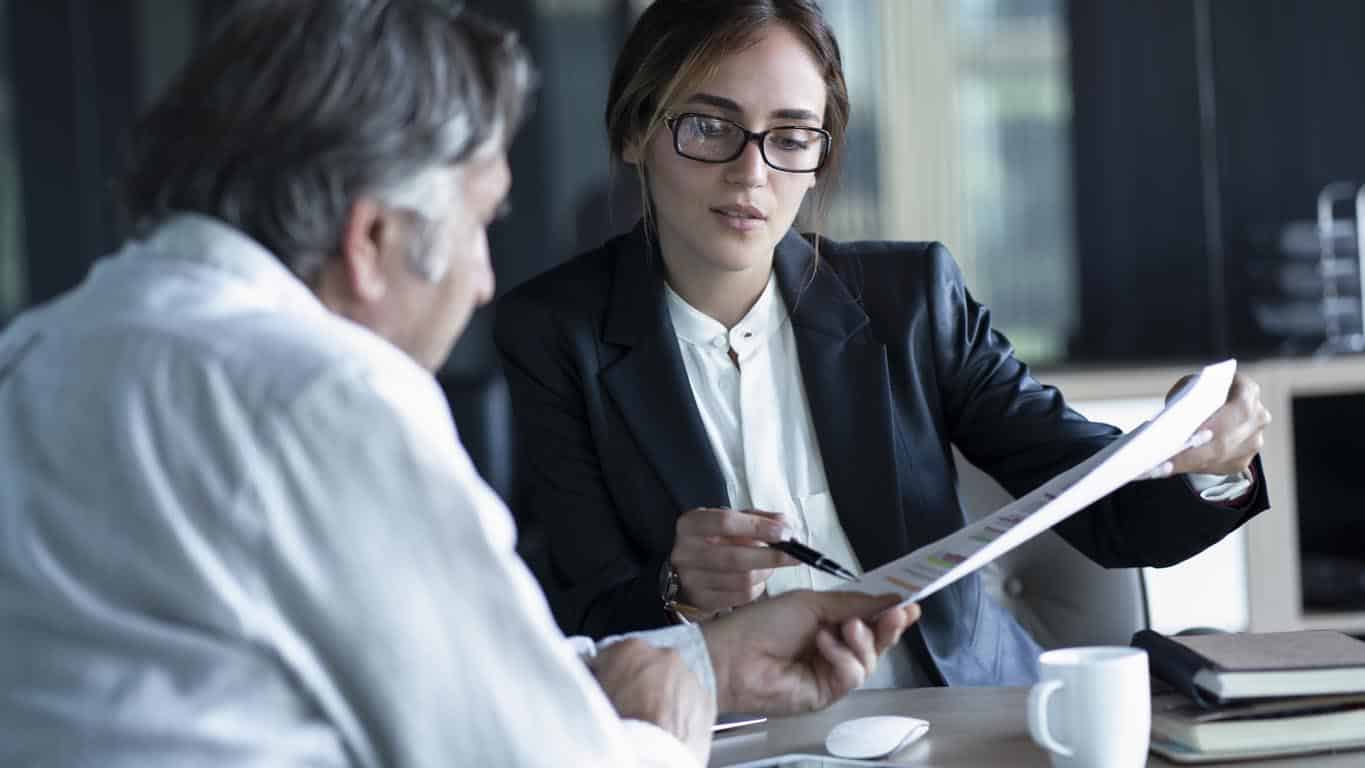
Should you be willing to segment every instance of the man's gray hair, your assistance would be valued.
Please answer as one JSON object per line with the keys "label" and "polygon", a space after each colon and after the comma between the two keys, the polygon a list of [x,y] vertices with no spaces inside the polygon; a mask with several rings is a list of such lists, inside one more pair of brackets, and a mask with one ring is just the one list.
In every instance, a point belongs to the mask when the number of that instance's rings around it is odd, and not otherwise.
{"label": "man's gray hair", "polygon": [[[258,240],[304,281],[312,281],[328,257],[338,252],[345,218],[352,204],[363,195],[413,209],[429,222],[446,217],[441,201],[422,193],[434,173],[460,163],[491,139],[508,141],[520,121],[532,80],[529,58],[512,33],[470,13],[444,10],[429,0],[244,0],[236,4],[163,95],[142,118],[132,136],[129,169],[121,184],[124,203],[136,231],[145,230],[169,213],[187,210],[219,218]],[[416,264],[427,277],[444,271],[442,264]]]}

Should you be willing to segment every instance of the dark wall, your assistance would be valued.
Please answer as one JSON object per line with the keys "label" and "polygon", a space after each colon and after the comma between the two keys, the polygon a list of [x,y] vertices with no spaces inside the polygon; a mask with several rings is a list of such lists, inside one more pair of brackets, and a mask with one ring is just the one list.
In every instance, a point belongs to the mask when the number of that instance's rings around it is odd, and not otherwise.
{"label": "dark wall", "polygon": [[1255,357],[1280,351],[1276,339],[1256,329],[1250,306],[1253,265],[1278,258],[1275,245],[1279,229],[1290,220],[1312,218],[1317,190],[1333,179],[1365,181],[1365,103],[1357,83],[1365,65],[1365,5],[1355,0],[1241,0],[1231,3],[1195,0],[1163,3],[1073,2],[1070,10],[1075,117],[1076,187],[1082,328],[1072,342],[1069,356],[1076,361],[1169,360],[1223,356]]}
{"label": "dark wall", "polygon": [[54,0],[50,2],[10,2],[16,125],[24,199],[28,297],[36,304],[72,287],[97,257],[116,243],[119,227],[109,185],[121,166],[123,137],[134,113],[133,13],[130,0]]}
{"label": "dark wall", "polygon": [[[1214,65],[1217,80],[1220,135],[1219,187],[1223,197],[1222,224],[1229,257],[1229,288],[1240,292],[1256,292],[1248,267],[1277,258],[1274,245],[1278,229],[1287,221],[1313,219],[1315,197],[1323,186],[1337,179],[1365,183],[1365,91],[1359,84],[1365,69],[1365,4],[1354,0],[1319,0],[1296,2],[1258,0],[1239,8],[1212,2]],[[1245,301],[1232,306],[1230,335],[1234,348],[1268,353],[1276,350],[1274,339],[1257,330]]]}

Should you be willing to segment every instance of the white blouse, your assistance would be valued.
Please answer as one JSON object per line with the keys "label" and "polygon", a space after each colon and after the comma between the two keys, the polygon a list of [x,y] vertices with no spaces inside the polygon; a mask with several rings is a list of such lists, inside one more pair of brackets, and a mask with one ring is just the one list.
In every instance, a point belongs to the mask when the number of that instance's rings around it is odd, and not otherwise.
{"label": "white blouse", "polygon": [[[746,316],[728,331],[724,325],[688,304],[670,287],[666,287],[668,307],[689,381],[709,440],[717,458],[733,509],[761,509],[782,514],[798,539],[860,575],[864,572],[840,523],[829,488],[799,365],[799,358],[787,308],[777,289],[775,277],[771,276],[763,292]],[[930,678],[917,666],[903,643],[895,646],[877,666],[864,688],[914,687],[932,684]],[[838,589],[844,581],[804,565],[777,569],[766,585],[771,596],[794,589]],[[738,367],[728,355],[731,348],[737,353]]]}

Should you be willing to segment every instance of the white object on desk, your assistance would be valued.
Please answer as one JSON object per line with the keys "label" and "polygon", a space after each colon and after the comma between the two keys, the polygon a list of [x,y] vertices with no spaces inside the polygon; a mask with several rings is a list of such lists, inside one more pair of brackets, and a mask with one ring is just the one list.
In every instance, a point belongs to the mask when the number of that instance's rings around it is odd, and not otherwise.
{"label": "white object on desk", "polygon": [[927,721],[911,717],[886,715],[856,718],[839,723],[827,735],[825,743],[828,752],[838,757],[854,759],[873,759],[891,754],[905,747],[928,731],[930,725]]}
{"label": "white object on desk", "polygon": [[869,768],[877,766],[892,768],[906,764],[900,763],[841,758],[824,755],[801,753],[790,753],[728,766],[727,768]]}
{"label": "white object on desk", "polygon": [[750,725],[760,724],[767,721],[767,716],[742,713],[719,713],[716,722],[712,727],[712,733],[718,733]]}
{"label": "white object on desk", "polygon": [[1038,745],[1048,751],[1054,768],[1139,768],[1145,765],[1149,743],[1151,712],[1148,661],[1146,651],[1122,646],[1098,646],[1055,650],[1043,653],[1039,659],[1041,681],[1033,686],[1028,697],[1028,724],[1030,735]]}

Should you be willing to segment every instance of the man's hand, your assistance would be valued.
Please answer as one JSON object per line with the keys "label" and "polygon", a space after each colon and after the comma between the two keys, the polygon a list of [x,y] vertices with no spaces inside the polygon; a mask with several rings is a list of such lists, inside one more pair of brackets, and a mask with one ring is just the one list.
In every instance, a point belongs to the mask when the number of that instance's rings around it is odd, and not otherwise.
{"label": "man's hand", "polygon": [[[1175,474],[1194,473],[1217,475],[1232,475],[1246,470],[1264,443],[1263,431],[1272,418],[1260,399],[1260,388],[1252,379],[1238,373],[1234,378],[1226,401],[1201,427],[1190,440],[1191,446],[1151,472],[1150,477],[1162,477]],[[1184,377],[1168,392],[1168,398],[1181,388],[1189,377]]]}
{"label": "man's hand", "polygon": [[745,511],[711,508],[699,508],[688,511],[677,520],[675,544],[669,558],[679,576],[681,600],[708,613],[750,603],[762,594],[773,568],[800,564],[796,560],[780,552],[761,546],[759,542],[776,542],[792,536],[779,515],[753,510]]}
{"label": "man's hand", "polygon": [[716,702],[674,649],[655,647],[640,639],[629,639],[612,645],[601,651],[591,663],[591,669],[620,717],[654,723],[675,736],[687,746],[704,766],[707,762],[711,741],[711,728],[716,718]]}
{"label": "man's hand", "polygon": [[800,590],[753,604],[702,625],[716,676],[719,707],[725,711],[746,711],[777,715],[809,711],[825,707],[863,683],[878,659],[921,614],[917,605],[895,608],[899,598],[893,595],[871,596],[848,592],[816,592]]}

